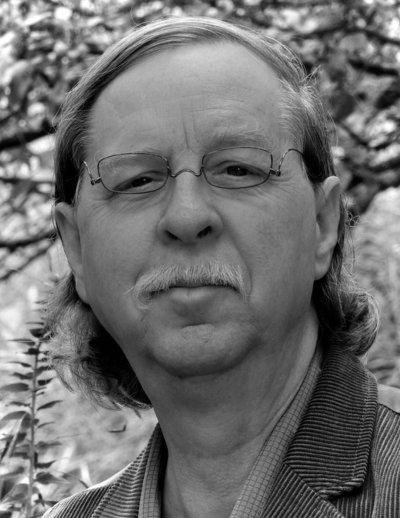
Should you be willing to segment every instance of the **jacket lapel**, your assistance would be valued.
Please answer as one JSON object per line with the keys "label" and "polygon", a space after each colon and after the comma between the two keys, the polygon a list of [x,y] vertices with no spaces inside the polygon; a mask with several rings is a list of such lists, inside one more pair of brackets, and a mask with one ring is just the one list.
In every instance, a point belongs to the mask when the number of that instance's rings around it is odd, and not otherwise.
{"label": "jacket lapel", "polygon": [[329,502],[319,496],[305,481],[301,479],[297,473],[285,464],[284,464],[275,482],[273,491],[263,512],[261,518],[344,518],[342,514]]}
{"label": "jacket lapel", "polygon": [[290,517],[303,518],[344,518],[329,501],[362,485],[366,476],[371,443],[377,408],[377,392],[375,380],[355,356],[347,352],[343,352],[332,346],[325,354],[322,371],[315,390],[297,432],[291,443],[263,514],[265,518],[285,518]]}
{"label": "jacket lapel", "polygon": [[[270,497],[262,514],[262,518],[346,518],[328,501],[362,485],[367,472],[369,454],[376,413],[377,401],[376,382],[357,359],[351,354],[332,348],[326,352],[321,374],[309,404],[284,459],[282,466],[274,483]],[[149,449],[148,445],[144,456],[126,470],[119,480],[110,496],[103,501],[91,518],[133,518],[138,516],[141,490]]]}

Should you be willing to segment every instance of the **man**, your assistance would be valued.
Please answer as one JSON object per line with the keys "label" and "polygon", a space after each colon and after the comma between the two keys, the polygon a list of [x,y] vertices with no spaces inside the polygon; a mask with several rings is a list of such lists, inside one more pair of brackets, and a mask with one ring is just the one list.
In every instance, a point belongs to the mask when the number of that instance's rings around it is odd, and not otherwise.
{"label": "man", "polygon": [[275,41],[246,29],[210,19],[166,19],[138,29],[108,50],[67,98],[58,132],[55,160],[57,181],[55,216],[72,273],[58,288],[49,306],[48,326],[54,337],[53,360],[65,381],[67,366],[74,379],[93,399],[139,409],[152,405],[160,422],[145,452],[122,472],[110,480],[58,504],[46,517],[269,517],[399,517],[399,417],[386,407],[377,408],[376,383],[355,356],[365,353],[374,340],[377,322],[375,309],[367,294],[358,289],[342,265],[346,225],[346,216],[332,162],[323,106],[293,54]]}

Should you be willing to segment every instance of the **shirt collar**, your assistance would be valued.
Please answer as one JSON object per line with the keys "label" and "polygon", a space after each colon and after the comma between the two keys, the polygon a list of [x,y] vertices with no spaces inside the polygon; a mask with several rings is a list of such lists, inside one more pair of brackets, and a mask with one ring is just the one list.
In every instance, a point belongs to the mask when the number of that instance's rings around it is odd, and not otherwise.
{"label": "shirt collar", "polygon": [[[231,514],[231,518],[254,518],[259,517],[268,499],[273,482],[278,472],[289,444],[295,433],[315,387],[319,375],[322,358],[321,348],[317,347],[305,377],[297,393],[265,442],[247,479]],[[157,425],[149,445],[149,454],[145,470],[140,500],[139,518],[161,518],[163,480],[167,461],[167,448],[159,425]]]}

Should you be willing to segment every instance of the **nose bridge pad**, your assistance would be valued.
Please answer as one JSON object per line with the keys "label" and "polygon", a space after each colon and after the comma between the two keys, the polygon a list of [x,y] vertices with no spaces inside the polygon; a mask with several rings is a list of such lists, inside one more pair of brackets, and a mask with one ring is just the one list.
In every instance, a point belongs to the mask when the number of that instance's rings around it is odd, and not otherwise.
{"label": "nose bridge pad", "polygon": [[169,175],[173,178],[175,178],[179,175],[184,172],[187,172],[192,174],[196,177],[200,177],[202,173],[202,169],[198,172],[196,172],[188,168],[184,168],[175,173],[170,172],[172,173]]}

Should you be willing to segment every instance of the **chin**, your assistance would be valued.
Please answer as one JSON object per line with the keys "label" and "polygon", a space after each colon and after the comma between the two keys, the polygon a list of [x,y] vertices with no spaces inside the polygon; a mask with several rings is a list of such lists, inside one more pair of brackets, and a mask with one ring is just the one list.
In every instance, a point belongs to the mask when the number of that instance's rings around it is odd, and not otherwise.
{"label": "chin", "polygon": [[232,330],[219,329],[207,324],[188,326],[159,343],[156,347],[153,342],[152,353],[153,357],[157,364],[171,375],[183,378],[205,376],[211,376],[221,374],[233,368],[243,361],[244,357],[249,353],[251,346],[248,340],[244,341],[239,339],[238,333],[232,333]]}

